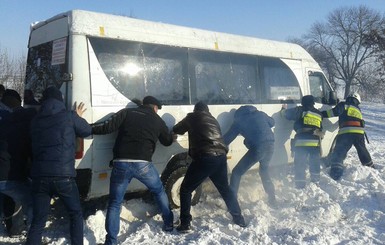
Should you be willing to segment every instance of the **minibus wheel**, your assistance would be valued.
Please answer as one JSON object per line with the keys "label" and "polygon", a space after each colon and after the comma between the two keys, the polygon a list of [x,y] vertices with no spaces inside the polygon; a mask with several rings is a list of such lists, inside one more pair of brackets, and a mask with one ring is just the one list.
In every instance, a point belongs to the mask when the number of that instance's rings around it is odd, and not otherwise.
{"label": "minibus wheel", "polygon": [[[168,196],[171,208],[179,208],[180,206],[180,187],[184,178],[186,172],[188,167],[186,166],[181,166],[173,171],[167,178],[165,182],[165,187],[167,195]],[[200,197],[202,193],[202,186],[200,185],[192,194],[192,198],[191,203],[192,205],[196,205],[199,201]]]}
{"label": "minibus wheel", "polygon": [[24,219],[21,204],[17,203],[10,197],[6,195],[3,195],[3,216],[4,214],[3,220],[6,229],[9,236],[11,237],[18,236],[22,235],[23,230],[27,230],[27,228],[24,222]]}

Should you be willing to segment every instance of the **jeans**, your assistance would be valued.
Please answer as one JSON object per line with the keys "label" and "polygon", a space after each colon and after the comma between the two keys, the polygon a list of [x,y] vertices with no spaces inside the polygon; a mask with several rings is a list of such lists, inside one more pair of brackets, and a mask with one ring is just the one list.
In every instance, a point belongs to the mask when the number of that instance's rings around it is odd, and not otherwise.
{"label": "jeans", "polygon": [[27,224],[29,225],[31,221],[32,217],[32,199],[30,183],[27,181],[19,181],[7,180],[5,181],[0,181],[0,193],[4,194],[10,197],[15,201],[16,205],[16,206],[21,205],[24,214],[27,218]]}
{"label": "jeans", "polygon": [[71,245],[83,245],[83,218],[78,189],[77,185],[74,178],[64,177],[43,177],[41,178],[32,179],[33,205],[33,217],[31,226],[29,230],[26,244],[34,245],[41,244],[42,235],[48,216],[50,209],[50,202],[52,197],[56,196],[61,199],[69,214],[70,220],[70,227]]}
{"label": "jeans", "polygon": [[121,205],[129,183],[131,182],[132,178],[136,178],[145,185],[154,195],[163,218],[164,224],[169,225],[173,225],[173,214],[170,208],[169,201],[159,176],[159,173],[151,162],[123,162],[115,161],[113,167],[110,180],[109,201],[105,226],[107,232],[105,244],[117,244],[117,238],[119,231]]}
{"label": "jeans", "polygon": [[330,174],[333,179],[338,180],[342,176],[343,172],[343,162],[346,157],[348,152],[351,148],[353,146],[356,148],[358,156],[362,165],[367,166],[371,166],[373,163],[370,155],[365,145],[365,139],[363,134],[348,133],[342,134],[337,136],[336,140],[336,144],[334,149],[331,155],[330,160],[331,167]]}
{"label": "jeans", "polygon": [[270,177],[269,172],[269,164],[273,154],[274,150],[274,142],[265,142],[265,143],[260,145],[260,146],[249,149],[248,151],[242,158],[234,168],[230,179],[230,186],[236,195],[237,195],[242,175],[246,173],[252,166],[258,162],[260,162],[259,171],[259,175],[260,175],[265,192],[269,195],[269,198],[275,198],[275,189]]}
{"label": "jeans", "polygon": [[213,156],[211,155],[202,155],[202,156],[193,160],[187,171],[184,179],[181,185],[180,194],[180,201],[181,205],[180,212],[180,216],[181,224],[187,224],[191,222],[192,218],[190,213],[191,209],[191,202],[192,192],[208,177],[209,177],[219,192],[225,202],[228,209],[233,218],[240,217],[242,214],[236,196],[229,186],[228,181],[226,155]]}
{"label": "jeans", "polygon": [[306,184],[306,173],[307,165],[309,165],[309,170],[312,182],[319,182],[320,176],[320,166],[321,162],[320,153],[320,147],[313,147],[299,146],[295,148],[294,166],[295,176],[295,184],[296,188],[304,188]]}

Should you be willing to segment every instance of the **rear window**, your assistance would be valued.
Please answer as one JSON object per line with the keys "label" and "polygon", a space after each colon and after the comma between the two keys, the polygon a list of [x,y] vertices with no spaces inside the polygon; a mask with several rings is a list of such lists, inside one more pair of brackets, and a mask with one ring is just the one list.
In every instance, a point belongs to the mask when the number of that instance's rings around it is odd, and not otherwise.
{"label": "rear window", "polygon": [[[32,96],[38,100],[41,100],[43,89],[53,85],[60,88],[65,79],[66,74],[68,74],[68,59],[67,38],[62,38],[60,39],[49,42],[33,47],[29,48],[27,61],[26,74],[25,89],[31,92]],[[28,104],[29,100],[25,99],[24,103]]]}

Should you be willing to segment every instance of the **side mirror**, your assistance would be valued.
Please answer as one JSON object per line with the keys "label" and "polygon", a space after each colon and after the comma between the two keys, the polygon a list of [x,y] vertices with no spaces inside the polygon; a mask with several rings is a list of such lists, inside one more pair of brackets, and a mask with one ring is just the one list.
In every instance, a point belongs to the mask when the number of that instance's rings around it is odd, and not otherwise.
{"label": "side mirror", "polygon": [[338,102],[339,101],[337,97],[337,93],[334,91],[330,91],[329,96],[329,101],[328,101],[329,103],[327,104],[332,105],[336,105]]}

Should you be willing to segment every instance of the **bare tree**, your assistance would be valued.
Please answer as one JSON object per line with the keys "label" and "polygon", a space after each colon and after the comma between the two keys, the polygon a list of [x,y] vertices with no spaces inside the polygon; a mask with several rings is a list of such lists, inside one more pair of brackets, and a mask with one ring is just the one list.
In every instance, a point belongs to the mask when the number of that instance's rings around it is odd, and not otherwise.
{"label": "bare tree", "polygon": [[22,56],[18,57],[18,59],[14,61],[14,65],[15,69],[13,75],[13,83],[14,81],[13,88],[16,90],[22,95],[24,94],[24,83],[26,71],[26,58],[23,54]]}
{"label": "bare tree", "polygon": [[26,60],[25,55],[17,58],[11,58],[8,53],[6,49],[1,49],[0,45],[0,84],[3,84],[6,88],[10,88],[16,90],[22,95],[24,88],[24,82],[26,67]]}
{"label": "bare tree", "polygon": [[339,81],[343,82],[345,87],[344,92],[345,97],[350,93],[352,87],[361,87],[365,84],[366,80],[360,79],[358,75],[365,71],[365,67],[372,65],[377,54],[376,50],[369,46],[364,44],[366,40],[366,35],[373,30],[382,30],[385,26],[385,18],[377,11],[371,10],[364,6],[357,7],[340,8],[330,13],[325,23],[317,22],[311,28],[309,33],[304,36],[305,48],[317,59],[316,55],[320,56],[318,60],[324,68],[326,67],[329,77],[333,77]]}
{"label": "bare tree", "polygon": [[365,44],[366,46],[374,48],[377,52],[377,57],[379,62],[382,63],[382,67],[384,68],[380,72],[380,76],[381,74],[383,80],[385,80],[385,30],[385,26],[384,29],[376,30],[372,30],[369,34],[365,36],[366,40]]}
{"label": "bare tree", "polygon": [[0,48],[0,83],[6,86],[9,79],[12,76],[13,72],[13,63],[9,56],[7,51],[1,48],[1,45]]}

